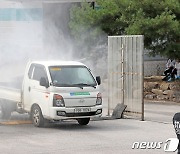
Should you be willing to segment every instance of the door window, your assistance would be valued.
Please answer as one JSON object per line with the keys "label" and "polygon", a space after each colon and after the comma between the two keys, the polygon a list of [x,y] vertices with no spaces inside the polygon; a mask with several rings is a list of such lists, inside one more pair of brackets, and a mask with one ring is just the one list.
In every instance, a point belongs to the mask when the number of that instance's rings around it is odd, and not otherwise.
{"label": "door window", "polygon": [[40,81],[41,78],[44,77],[47,79],[47,75],[44,67],[36,66],[35,67],[33,75],[33,80]]}
{"label": "door window", "polygon": [[30,68],[29,69],[28,76],[30,80],[32,77],[32,73],[34,68],[34,64],[31,64]]}

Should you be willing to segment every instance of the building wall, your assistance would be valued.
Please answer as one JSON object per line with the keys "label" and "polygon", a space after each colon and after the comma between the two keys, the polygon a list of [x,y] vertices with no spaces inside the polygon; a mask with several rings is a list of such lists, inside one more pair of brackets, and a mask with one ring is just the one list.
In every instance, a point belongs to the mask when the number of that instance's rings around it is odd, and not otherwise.
{"label": "building wall", "polygon": [[1,1],[0,4],[0,72],[2,72],[0,78],[1,81],[9,80],[9,78],[14,77],[15,77],[20,74],[23,74],[27,61],[31,59],[36,58],[38,54],[42,49],[42,17],[43,13],[42,8],[42,4],[40,3],[27,3],[19,2]]}
{"label": "building wall", "polygon": [[144,61],[144,76],[156,76],[163,75],[163,73],[165,69],[166,60],[155,60],[151,61]]}
{"label": "building wall", "polygon": [[167,61],[167,58],[165,57],[163,57],[159,55],[154,56],[150,56],[150,52],[149,50],[145,50],[144,53],[144,76],[156,76],[163,75],[163,73],[165,69],[165,65]]}
{"label": "building wall", "polygon": [[42,46],[42,16],[43,18],[42,4],[40,3],[28,3],[12,2],[2,1],[0,7],[0,34],[1,48],[0,46],[1,51],[12,52],[16,51],[18,49],[20,53],[20,49],[21,50],[32,50],[32,48],[41,48]]}

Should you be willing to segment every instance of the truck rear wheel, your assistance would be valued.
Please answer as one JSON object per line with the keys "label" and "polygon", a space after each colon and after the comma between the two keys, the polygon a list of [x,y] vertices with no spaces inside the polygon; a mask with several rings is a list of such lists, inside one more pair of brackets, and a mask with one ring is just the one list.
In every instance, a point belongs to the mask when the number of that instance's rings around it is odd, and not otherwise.
{"label": "truck rear wheel", "polygon": [[81,125],[87,125],[89,123],[90,119],[91,118],[79,118],[81,119],[77,119],[78,123]]}
{"label": "truck rear wheel", "polygon": [[45,120],[42,114],[40,107],[38,105],[34,105],[36,106],[33,106],[32,111],[32,121],[34,125],[34,126],[39,127],[43,127],[45,122]]}
{"label": "truck rear wheel", "polygon": [[3,115],[3,109],[1,103],[0,105],[0,119],[2,119]]}
{"label": "truck rear wheel", "polygon": [[8,106],[6,104],[0,103],[0,119],[2,119],[9,120],[11,116],[11,112],[12,112]]}

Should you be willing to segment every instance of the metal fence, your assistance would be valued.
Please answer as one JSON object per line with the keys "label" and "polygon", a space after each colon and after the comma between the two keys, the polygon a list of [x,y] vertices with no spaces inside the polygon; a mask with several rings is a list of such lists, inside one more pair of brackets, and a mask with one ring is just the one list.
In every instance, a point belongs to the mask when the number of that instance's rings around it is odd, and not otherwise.
{"label": "metal fence", "polygon": [[108,95],[109,93],[108,100],[108,106],[109,112],[115,108],[118,103],[122,103],[127,106],[125,113],[126,115],[131,116],[135,118],[144,119],[144,113],[143,90],[143,49],[144,51],[143,36],[141,35],[132,35],[130,36],[109,36],[108,39]]}

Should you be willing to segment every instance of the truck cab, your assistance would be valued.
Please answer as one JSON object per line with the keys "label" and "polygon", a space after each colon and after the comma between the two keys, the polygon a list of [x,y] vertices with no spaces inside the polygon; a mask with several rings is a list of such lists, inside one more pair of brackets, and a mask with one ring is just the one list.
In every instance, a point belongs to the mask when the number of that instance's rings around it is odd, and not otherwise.
{"label": "truck cab", "polygon": [[101,82],[100,77],[95,78],[89,68],[85,65],[79,62],[69,61],[33,61],[35,62],[30,62],[27,66],[22,87],[22,106],[25,111],[31,114],[32,119],[34,126],[40,127],[44,125],[45,121],[49,120],[53,121],[62,120],[72,119],[76,119],[80,125],[87,125],[89,122],[91,117],[98,117],[102,115],[102,97],[99,91],[99,86]]}

